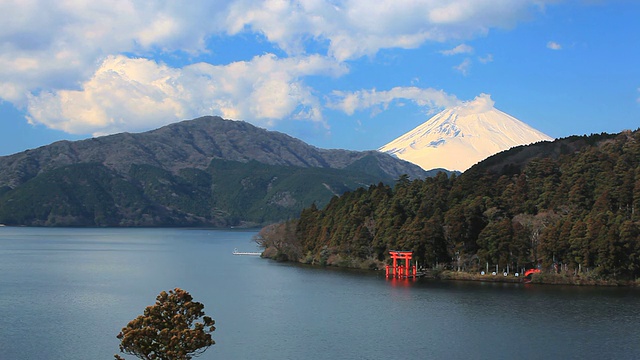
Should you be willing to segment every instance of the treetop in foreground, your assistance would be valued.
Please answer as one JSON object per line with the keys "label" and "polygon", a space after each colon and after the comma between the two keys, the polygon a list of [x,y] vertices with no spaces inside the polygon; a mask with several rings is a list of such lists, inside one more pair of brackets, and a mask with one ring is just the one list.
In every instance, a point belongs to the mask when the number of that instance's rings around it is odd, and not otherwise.
{"label": "treetop in foreground", "polygon": [[[209,334],[215,330],[215,321],[204,313],[204,305],[194,301],[191,295],[186,291],[179,288],[167,292],[163,291],[157,296],[155,305],[147,306],[143,314],[128,323],[116,337],[121,340],[119,347],[121,353],[132,355],[144,360],[188,360],[201,354],[216,343]],[[114,355],[115,359],[124,360],[120,355]]]}

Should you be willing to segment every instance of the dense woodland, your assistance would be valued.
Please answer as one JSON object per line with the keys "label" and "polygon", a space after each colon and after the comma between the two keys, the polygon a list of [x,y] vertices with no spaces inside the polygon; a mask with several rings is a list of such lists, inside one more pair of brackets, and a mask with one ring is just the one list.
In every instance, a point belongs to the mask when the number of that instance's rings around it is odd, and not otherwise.
{"label": "dense woodland", "polygon": [[0,186],[0,223],[8,225],[35,226],[242,226],[270,223],[294,217],[305,207],[313,203],[326,205],[333,195],[386,178],[392,181],[393,177],[381,175],[377,176],[347,169],[306,168],[263,164],[256,161],[242,162],[214,159],[206,169],[186,168],[176,174],[155,166],[133,164],[126,175],[120,175],[101,164],[73,164],[43,173],[15,189]]}
{"label": "dense woodland", "polygon": [[388,260],[388,250],[412,250],[420,266],[478,271],[498,266],[500,270],[537,266],[548,272],[587,273],[603,278],[632,280],[640,276],[640,130],[611,135],[578,136],[516,148],[496,155],[478,164],[459,176],[440,174],[436,177],[411,181],[406,177],[400,177],[393,188],[382,183],[334,197],[323,210],[313,206],[302,210],[299,219],[264,228],[256,240],[266,248],[265,255],[286,260],[343,266],[378,267]]}

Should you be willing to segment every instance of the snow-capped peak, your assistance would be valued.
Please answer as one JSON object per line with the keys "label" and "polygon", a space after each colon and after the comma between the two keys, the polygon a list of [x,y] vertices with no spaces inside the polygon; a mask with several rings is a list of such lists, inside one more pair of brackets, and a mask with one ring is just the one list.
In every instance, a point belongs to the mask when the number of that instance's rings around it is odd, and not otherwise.
{"label": "snow-capped peak", "polygon": [[379,150],[416,164],[427,170],[438,168],[453,170],[464,171],[476,163],[492,155],[515,146],[528,144],[544,140],[553,140],[552,138],[494,107],[494,102],[488,94],[481,94],[472,101],[464,102],[457,106],[442,111],[419,126],[382,147]]}

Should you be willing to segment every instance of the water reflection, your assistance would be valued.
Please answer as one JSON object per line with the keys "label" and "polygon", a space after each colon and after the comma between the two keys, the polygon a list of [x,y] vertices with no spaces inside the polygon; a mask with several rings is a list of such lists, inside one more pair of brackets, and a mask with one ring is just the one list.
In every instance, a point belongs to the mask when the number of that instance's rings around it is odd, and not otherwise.
{"label": "water reflection", "polygon": [[409,287],[413,285],[417,280],[412,278],[413,279],[403,278],[400,279],[396,278],[387,278],[386,281],[393,287]]}
{"label": "water reflection", "polygon": [[213,334],[217,343],[200,359],[375,359],[400,357],[412,359],[489,358],[640,358],[640,345],[637,327],[640,322],[638,289],[573,287],[412,279],[387,279],[380,273],[294,265],[252,257],[233,256],[233,248],[250,249],[252,232],[158,229],[29,229],[1,228],[0,234],[0,352],[3,359],[33,359],[46,358],[87,359],[110,358],[117,349],[116,335],[119,329],[151,303],[160,291],[180,287],[190,291],[216,321],[218,330]]}

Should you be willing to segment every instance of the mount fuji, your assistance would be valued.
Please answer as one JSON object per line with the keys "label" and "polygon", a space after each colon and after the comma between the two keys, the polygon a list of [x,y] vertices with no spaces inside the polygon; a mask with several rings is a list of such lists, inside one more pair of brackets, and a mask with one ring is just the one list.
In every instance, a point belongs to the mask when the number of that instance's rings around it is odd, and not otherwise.
{"label": "mount fuji", "polygon": [[399,158],[413,163],[427,170],[442,168],[449,170],[465,171],[478,162],[492,155],[516,146],[529,144],[541,141],[550,141],[554,139],[519,120],[495,108],[490,96],[486,94],[481,94],[472,101],[465,102],[460,105],[446,109],[431,118],[421,125],[380,148],[379,151],[386,152]]}

